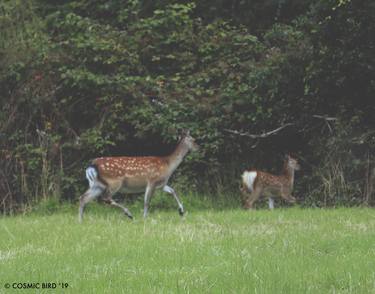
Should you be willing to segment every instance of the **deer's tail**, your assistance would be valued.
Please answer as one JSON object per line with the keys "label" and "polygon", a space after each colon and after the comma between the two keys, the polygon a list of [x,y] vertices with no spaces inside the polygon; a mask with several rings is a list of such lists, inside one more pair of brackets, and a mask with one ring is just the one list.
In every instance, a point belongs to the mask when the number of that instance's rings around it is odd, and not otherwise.
{"label": "deer's tail", "polygon": [[96,165],[92,164],[90,164],[86,169],[86,177],[89,182],[89,184],[90,188],[94,186],[95,183],[98,179],[98,169]]}
{"label": "deer's tail", "polygon": [[254,189],[254,183],[257,176],[257,172],[255,171],[245,171],[242,175],[242,184],[245,189],[249,192],[252,192]]}

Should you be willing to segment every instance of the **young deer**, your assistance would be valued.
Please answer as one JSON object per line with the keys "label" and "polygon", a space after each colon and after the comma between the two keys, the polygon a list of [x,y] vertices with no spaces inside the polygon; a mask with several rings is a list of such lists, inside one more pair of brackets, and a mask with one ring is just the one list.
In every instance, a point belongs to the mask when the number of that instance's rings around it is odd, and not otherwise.
{"label": "young deer", "polygon": [[278,176],[256,170],[245,171],[242,175],[242,185],[241,190],[244,197],[244,207],[247,209],[252,209],[255,201],[258,200],[261,195],[265,196],[269,198],[269,208],[274,209],[274,204],[272,196],[279,196],[291,203],[296,202],[296,199],[291,195],[293,188],[295,170],[299,170],[300,166],[297,161],[297,160],[287,155],[282,174]]}
{"label": "young deer", "polygon": [[170,177],[182,161],[186,154],[191,150],[197,150],[198,146],[188,132],[185,132],[182,138],[175,149],[169,156],[161,157],[150,156],[144,157],[105,157],[94,159],[86,170],[86,177],[89,182],[89,189],[80,197],[79,216],[79,221],[82,222],[85,204],[101,196],[104,201],[113,206],[121,208],[127,217],[133,218],[129,210],[112,199],[112,195],[121,190],[127,193],[136,193],[145,192],[144,197],[144,217],[147,216],[150,199],[156,189],[161,188],[165,192],[173,195],[178,204],[180,216],[184,215],[184,209],[182,204],[174,190],[167,184]]}

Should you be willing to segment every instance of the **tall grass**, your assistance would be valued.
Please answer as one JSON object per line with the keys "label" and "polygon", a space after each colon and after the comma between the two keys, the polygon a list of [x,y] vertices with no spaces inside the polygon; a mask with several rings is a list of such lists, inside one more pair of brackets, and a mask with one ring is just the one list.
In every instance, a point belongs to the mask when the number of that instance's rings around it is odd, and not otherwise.
{"label": "tall grass", "polygon": [[145,222],[141,217],[141,208],[133,212],[137,218],[134,222],[129,221],[118,211],[93,204],[86,212],[84,223],[80,225],[77,221],[77,211],[68,207],[51,215],[33,214],[22,216],[0,218],[0,292],[4,291],[4,284],[18,282],[65,282],[69,284],[68,292],[75,293],[375,293],[375,220],[373,210],[356,208],[330,210],[293,208],[289,209],[246,211],[233,209],[217,211],[211,210],[190,211],[184,218],[180,218],[176,211],[153,211]]}

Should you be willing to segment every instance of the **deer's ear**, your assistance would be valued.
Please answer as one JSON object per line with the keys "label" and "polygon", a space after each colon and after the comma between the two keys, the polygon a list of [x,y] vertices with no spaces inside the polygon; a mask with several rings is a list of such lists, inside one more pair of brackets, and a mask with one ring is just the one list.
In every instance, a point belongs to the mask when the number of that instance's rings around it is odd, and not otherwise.
{"label": "deer's ear", "polygon": [[190,131],[186,129],[182,129],[180,132],[180,136],[184,137],[189,135],[190,133]]}
{"label": "deer's ear", "polygon": [[179,142],[185,135],[185,133],[184,129],[178,128],[177,131],[177,138]]}

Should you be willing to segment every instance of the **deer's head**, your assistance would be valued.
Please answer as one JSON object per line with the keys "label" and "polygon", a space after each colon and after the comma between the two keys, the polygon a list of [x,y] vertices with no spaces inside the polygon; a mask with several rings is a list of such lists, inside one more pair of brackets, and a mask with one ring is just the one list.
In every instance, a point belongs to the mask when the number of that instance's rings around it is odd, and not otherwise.
{"label": "deer's head", "polygon": [[194,138],[190,135],[190,131],[189,130],[185,130],[182,132],[182,136],[181,143],[188,147],[189,150],[196,151],[200,148],[199,147],[196,143]]}
{"label": "deer's head", "polygon": [[297,160],[289,155],[286,155],[286,164],[288,168],[295,170],[300,170],[300,166]]}

